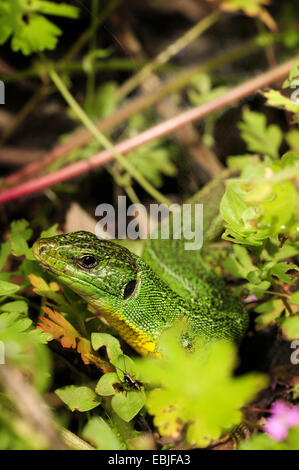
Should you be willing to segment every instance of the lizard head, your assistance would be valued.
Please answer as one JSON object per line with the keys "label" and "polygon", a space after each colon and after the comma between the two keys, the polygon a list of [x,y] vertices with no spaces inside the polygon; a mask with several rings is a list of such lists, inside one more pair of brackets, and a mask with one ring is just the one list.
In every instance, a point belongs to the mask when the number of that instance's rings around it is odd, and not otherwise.
{"label": "lizard head", "polygon": [[33,246],[33,252],[41,266],[53,273],[65,284],[82,295],[86,293],[91,299],[95,291],[97,294],[97,298],[109,298],[110,296],[121,297],[126,300],[132,295],[137,285],[138,279],[138,269],[134,255],[127,249],[111,241],[98,239],[95,235],[89,232],[80,231],[64,235],[60,235],[48,238],[42,238],[36,241]]}
{"label": "lizard head", "polygon": [[[155,351],[155,341],[161,331],[168,325],[167,312],[173,312],[168,306],[170,296],[167,287],[142,259],[125,248],[111,241],[98,239],[93,233],[81,231],[37,240],[33,246],[33,252],[42,267],[53,273],[57,279],[81,296],[91,305],[100,311],[128,343],[143,354]],[[165,305],[165,315],[161,314],[162,304]]]}

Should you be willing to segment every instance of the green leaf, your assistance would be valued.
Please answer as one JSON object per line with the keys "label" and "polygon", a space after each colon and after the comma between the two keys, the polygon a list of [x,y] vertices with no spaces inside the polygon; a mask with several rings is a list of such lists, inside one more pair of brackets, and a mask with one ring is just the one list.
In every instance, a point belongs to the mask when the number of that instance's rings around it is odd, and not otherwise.
{"label": "green leaf", "polygon": [[88,411],[97,407],[101,402],[100,398],[93,390],[88,387],[84,386],[80,386],[70,385],[55,390],[55,392],[64,403],[73,411],[77,410],[81,412]]}
{"label": "green leaf", "polygon": [[96,393],[103,396],[107,396],[114,395],[116,392],[115,388],[112,386],[119,383],[119,379],[116,373],[105,373],[99,380],[97,384],[95,389]]}
{"label": "green leaf", "polygon": [[290,86],[294,80],[294,79],[299,78],[299,59],[297,59],[292,67],[288,78],[283,84],[283,88],[286,88]]}
{"label": "green leaf", "polygon": [[245,247],[238,245],[233,245],[233,254],[229,255],[227,259],[224,261],[223,265],[234,277],[239,278],[246,278],[252,282],[250,278],[253,274],[251,274],[257,272],[256,268],[252,262],[247,250]]}
{"label": "green leaf", "polygon": [[242,190],[241,186],[236,183],[232,183],[227,186],[226,191],[220,203],[220,212],[222,217],[226,223],[229,230],[223,236],[223,238],[241,244],[256,246],[262,245],[262,240],[269,235],[269,229],[259,229],[256,224],[256,220],[259,215],[259,210],[255,207],[250,207],[248,203],[245,201],[246,191]]}
{"label": "green leaf", "polygon": [[285,97],[287,96],[282,95],[280,91],[273,89],[262,93],[264,94],[264,95],[267,100],[266,104],[270,106],[279,108],[292,113],[299,113],[299,102],[298,104],[293,102],[290,97]]}
{"label": "green leaf", "polygon": [[12,40],[12,49],[16,52],[21,51],[24,55],[28,55],[33,52],[41,52],[47,49],[53,50],[56,46],[58,37],[62,34],[61,29],[42,16],[38,15],[31,15],[27,25],[26,23],[19,32],[16,32]]}
{"label": "green leaf", "polygon": [[154,417],[154,424],[158,427],[160,434],[175,437],[184,427],[189,444],[205,447],[212,441],[217,439],[221,434],[240,422],[242,418],[241,408],[253,398],[269,382],[264,375],[251,373],[243,376],[233,377],[233,370],[237,361],[235,345],[226,342],[206,343],[203,339],[199,338],[192,352],[185,350],[177,339],[186,330],[186,325],[180,323],[163,333],[159,344],[159,350],[162,355],[162,359],[144,358],[136,361],[141,378],[155,388],[149,392],[146,404],[148,410]]}
{"label": "green leaf", "polygon": [[92,117],[97,120],[108,116],[114,112],[116,108],[117,102],[117,86],[115,82],[106,82],[97,90],[96,95],[94,99],[92,111]]}
{"label": "green leaf", "polygon": [[32,378],[33,384],[42,392],[48,386],[50,375],[50,362],[49,353],[44,344],[47,340],[46,336],[32,326],[32,321],[16,312],[5,312],[0,314],[0,340],[5,346],[5,359],[8,364],[16,365]]}
{"label": "green leaf", "polygon": [[120,381],[123,382],[124,378],[124,375],[127,374],[136,379],[140,378],[139,377],[138,371],[136,369],[136,365],[134,361],[129,357],[126,355],[120,354],[116,359],[113,364],[114,365],[116,369],[116,373]]}
{"label": "green leaf", "polygon": [[264,328],[270,324],[274,323],[281,315],[285,309],[285,307],[281,299],[272,299],[259,305],[259,306],[255,308],[255,311],[260,314],[255,320],[257,324],[257,329],[261,329]]}
{"label": "green leaf", "polygon": [[262,223],[267,226],[267,225],[271,227],[270,233],[282,233],[289,228],[298,212],[299,197],[295,187],[291,181],[283,181],[272,186],[271,194],[260,202],[261,209],[264,211],[262,218]]}
{"label": "green leaf", "polygon": [[247,165],[255,165],[260,162],[260,159],[258,155],[248,154],[244,154],[242,155],[238,155],[228,156],[226,159],[227,164],[230,168],[239,170],[243,170]]}
{"label": "green leaf", "polygon": [[35,0],[36,9],[40,12],[44,14],[56,16],[61,16],[74,19],[78,18],[78,13],[79,11],[77,7],[63,3],[58,4],[51,1],[39,0]]}
{"label": "green leaf", "polygon": [[146,398],[145,394],[143,390],[132,390],[132,391],[116,393],[112,398],[111,404],[113,409],[124,421],[128,422],[134,418],[145,404]]}
{"label": "green leaf", "polygon": [[176,150],[174,146],[170,144],[166,145],[167,144],[162,145],[161,141],[159,140],[142,146],[128,154],[127,157],[132,165],[154,185],[159,188],[163,185],[163,175],[170,177],[174,177],[177,173],[177,169],[172,160]]}
{"label": "green leaf", "polygon": [[295,292],[294,295],[293,293],[289,299],[290,303],[293,303],[299,305],[299,291]]}
{"label": "green leaf", "polygon": [[292,279],[285,273],[288,271],[293,269],[299,271],[299,268],[295,265],[291,263],[285,263],[279,262],[281,263],[276,263],[270,270],[271,274],[276,276],[283,282],[290,283],[288,284],[292,283]]}
{"label": "green leaf", "polygon": [[243,10],[247,15],[252,16],[258,16],[261,12],[263,8],[263,5],[268,5],[268,1],[266,0],[249,0],[251,1],[245,0],[226,0],[222,1],[221,6],[225,9],[230,11]]}
{"label": "green leaf", "polygon": [[10,302],[0,306],[0,311],[3,312],[14,312],[18,313],[27,314],[28,312],[28,303],[24,300],[18,300]]}
{"label": "green leaf", "polygon": [[283,134],[279,127],[275,125],[266,126],[266,118],[264,114],[253,112],[245,109],[243,112],[243,121],[238,124],[242,137],[246,143],[249,150],[255,152],[260,153],[263,155],[267,155],[273,158],[278,158],[279,148],[282,142]]}
{"label": "green leaf", "polygon": [[299,315],[296,316],[288,317],[281,322],[282,330],[285,337],[290,340],[297,339],[299,339]]}
{"label": "green leaf", "polygon": [[94,350],[96,351],[102,347],[105,346],[107,351],[107,353],[109,360],[113,365],[116,363],[119,356],[122,355],[122,352],[119,341],[111,335],[106,333],[92,333],[91,338],[91,344]]}
{"label": "green leaf", "polygon": [[19,289],[20,291],[20,286],[9,282],[3,281],[0,280],[0,295],[11,295],[15,294]]}
{"label": "green leaf", "polygon": [[29,221],[23,219],[16,221],[12,222],[11,227],[11,231],[9,236],[11,247],[12,253],[16,256],[24,256],[28,259],[32,260],[35,259],[32,252],[31,248],[29,248],[27,241],[31,238],[32,234],[32,230],[29,225]]}
{"label": "green leaf", "polygon": [[2,270],[5,265],[5,264],[10,253],[10,243],[8,242],[6,242],[1,244],[0,253],[0,271]]}
{"label": "green leaf", "polygon": [[90,442],[91,444],[95,445],[97,449],[102,450],[124,450],[127,448],[120,438],[119,435],[103,418],[99,417],[94,417],[89,420],[82,433],[83,438]]}
{"label": "green leaf", "polygon": [[253,437],[249,440],[245,440],[240,443],[238,449],[241,450],[299,450],[299,427],[295,427],[289,430],[287,437],[284,441],[279,442],[274,440],[268,435],[264,433],[261,433]]}
{"label": "green leaf", "polygon": [[244,166],[241,176],[227,182],[227,187],[220,205],[220,213],[225,222],[226,230],[222,237],[226,240],[250,246],[263,246],[270,238],[277,238],[279,234],[288,235],[294,237],[298,236],[299,216],[298,218],[299,196],[295,186],[299,168],[298,156],[292,152],[288,152],[279,160],[272,161],[268,156],[263,161],[256,164],[250,163]]}
{"label": "green leaf", "polygon": [[280,261],[284,259],[293,257],[299,255],[299,246],[294,243],[293,244],[291,240],[286,240],[286,241],[281,248],[276,245],[274,245],[273,249],[274,247],[275,252],[273,252],[269,251],[269,247],[267,247],[268,250],[271,256],[270,259],[274,261]]}
{"label": "green leaf", "polygon": [[14,51],[20,51],[24,54],[27,55],[33,52],[42,51],[46,49],[55,49],[58,36],[62,34],[61,30],[54,24],[42,15],[45,14],[75,18],[78,16],[78,8],[65,4],[58,4],[50,1],[40,0],[1,0],[0,13],[0,43],[4,43],[12,36],[11,46]]}
{"label": "green leaf", "polygon": [[58,224],[55,224],[53,225],[47,229],[41,232],[40,238],[46,238],[51,237],[57,235],[57,232]]}
{"label": "green leaf", "polygon": [[293,129],[287,133],[285,138],[291,149],[297,152],[299,152],[299,130],[297,129]]}

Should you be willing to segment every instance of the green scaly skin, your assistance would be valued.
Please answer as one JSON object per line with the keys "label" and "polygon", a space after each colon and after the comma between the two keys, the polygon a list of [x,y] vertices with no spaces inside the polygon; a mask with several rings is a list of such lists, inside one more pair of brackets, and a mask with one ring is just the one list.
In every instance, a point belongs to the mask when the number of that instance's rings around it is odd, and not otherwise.
{"label": "green scaly skin", "polygon": [[[226,339],[239,342],[247,328],[248,316],[240,300],[236,298],[223,281],[205,265],[199,253],[181,251],[182,243],[176,248],[176,259],[167,250],[167,240],[159,240],[160,253],[163,264],[153,261],[159,254],[155,247],[149,244],[144,260],[118,244],[107,240],[101,240],[91,233],[82,231],[38,240],[33,247],[34,254],[42,266],[56,275],[59,280],[85,299],[91,305],[96,308],[131,346],[142,355],[155,354],[157,340],[164,329],[169,328],[176,319],[183,318],[188,319],[193,335],[202,334],[207,340]],[[95,260],[93,267],[86,267],[83,262],[87,256],[92,256]],[[167,255],[172,258],[171,268],[167,269]]]}

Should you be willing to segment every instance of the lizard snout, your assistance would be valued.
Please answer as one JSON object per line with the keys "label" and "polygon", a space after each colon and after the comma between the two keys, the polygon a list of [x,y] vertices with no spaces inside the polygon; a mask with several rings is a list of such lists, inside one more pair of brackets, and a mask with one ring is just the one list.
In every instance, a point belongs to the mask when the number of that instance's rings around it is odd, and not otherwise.
{"label": "lizard snout", "polygon": [[32,249],[33,249],[34,256],[39,260],[42,260],[49,252],[53,247],[49,242],[48,239],[38,239],[33,245]]}

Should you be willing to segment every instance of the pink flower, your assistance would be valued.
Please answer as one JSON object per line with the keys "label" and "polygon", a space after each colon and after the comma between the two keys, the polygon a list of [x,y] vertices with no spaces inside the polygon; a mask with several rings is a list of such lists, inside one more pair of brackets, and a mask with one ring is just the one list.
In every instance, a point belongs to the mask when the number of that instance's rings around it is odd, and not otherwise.
{"label": "pink flower", "polygon": [[272,416],[268,418],[264,426],[264,431],[271,436],[274,440],[279,441],[283,441],[287,436],[289,429],[298,425],[299,425],[299,407],[287,403],[281,400],[276,400],[273,404],[271,408]]}

